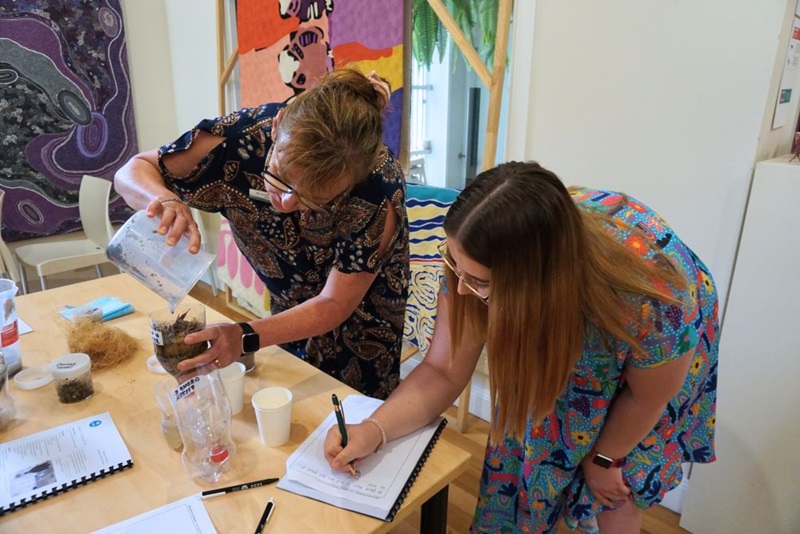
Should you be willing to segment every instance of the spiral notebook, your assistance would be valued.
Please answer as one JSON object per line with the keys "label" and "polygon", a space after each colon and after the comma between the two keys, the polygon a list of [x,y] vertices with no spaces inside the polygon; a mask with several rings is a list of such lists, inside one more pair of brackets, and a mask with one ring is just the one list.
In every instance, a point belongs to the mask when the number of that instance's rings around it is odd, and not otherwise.
{"label": "spiral notebook", "polygon": [[[377,453],[360,460],[358,466],[360,477],[356,479],[345,473],[333,471],[324,457],[323,444],[329,428],[337,425],[333,411],[329,415],[294,453],[287,460],[287,471],[278,484],[278,488],[302,495],[345,509],[357,512],[390,522],[397,512],[446,424],[446,419],[440,418],[427,426],[402,438],[391,441]],[[350,395],[342,400],[347,424],[359,423],[373,412],[384,401],[359,395]]]}
{"label": "spiral notebook", "polygon": [[128,468],[133,465],[130,453],[109,413],[106,412],[0,444],[0,516]]}

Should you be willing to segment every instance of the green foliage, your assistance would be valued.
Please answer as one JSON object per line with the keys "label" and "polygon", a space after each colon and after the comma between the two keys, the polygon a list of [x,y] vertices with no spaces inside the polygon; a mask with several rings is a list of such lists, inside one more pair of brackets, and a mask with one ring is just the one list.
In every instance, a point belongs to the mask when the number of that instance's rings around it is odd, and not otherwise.
{"label": "green foliage", "polygon": [[[488,65],[493,61],[498,9],[498,0],[443,0],[445,5],[459,27]],[[413,0],[412,31],[412,50],[414,58],[418,63],[430,68],[434,56],[434,52],[438,52],[438,58],[441,63],[446,48],[447,32],[431,7],[427,0]]]}

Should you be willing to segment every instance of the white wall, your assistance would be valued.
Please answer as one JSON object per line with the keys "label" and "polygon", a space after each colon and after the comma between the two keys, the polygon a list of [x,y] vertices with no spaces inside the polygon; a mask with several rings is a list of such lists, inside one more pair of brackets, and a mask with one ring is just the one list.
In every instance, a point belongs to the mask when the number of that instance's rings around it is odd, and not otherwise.
{"label": "white wall", "polygon": [[178,134],[193,127],[201,119],[219,116],[218,87],[216,20],[216,8],[214,0],[167,0],[166,4],[174,96],[175,117]]}
{"label": "white wall", "polygon": [[[524,158],[536,160],[555,171],[568,183],[623,190],[659,211],[712,269],[724,300],[727,291],[766,104],[787,0],[678,0],[656,3],[621,0],[598,2],[540,0],[536,4],[533,54],[512,59],[512,76],[530,77],[528,92],[513,81],[512,103],[527,99],[527,116],[511,113],[511,132],[526,132]],[[516,2],[518,24],[521,10],[533,9]],[[520,151],[518,139],[509,149]],[[532,38],[516,31],[515,37]]]}
{"label": "white wall", "polygon": [[122,0],[121,4],[125,31],[136,128],[139,150],[148,150],[162,145],[176,132],[175,113],[172,77],[164,0]]}
{"label": "white wall", "polygon": [[201,119],[218,115],[217,92],[216,17],[214,0],[122,0],[122,4],[131,79],[137,134],[140,150],[149,150],[170,142]]}

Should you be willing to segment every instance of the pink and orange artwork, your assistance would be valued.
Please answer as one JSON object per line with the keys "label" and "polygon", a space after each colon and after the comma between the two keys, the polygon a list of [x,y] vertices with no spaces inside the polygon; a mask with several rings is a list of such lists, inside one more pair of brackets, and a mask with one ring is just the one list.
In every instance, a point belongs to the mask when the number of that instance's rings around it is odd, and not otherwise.
{"label": "pink and orange artwork", "polygon": [[374,70],[391,84],[392,92],[389,106],[385,112],[384,143],[398,156],[402,123],[404,2],[396,0],[238,0],[237,5],[237,24],[242,107],[250,107],[269,102],[288,102],[299,93],[312,86],[321,75],[334,68],[353,67],[366,74]]}

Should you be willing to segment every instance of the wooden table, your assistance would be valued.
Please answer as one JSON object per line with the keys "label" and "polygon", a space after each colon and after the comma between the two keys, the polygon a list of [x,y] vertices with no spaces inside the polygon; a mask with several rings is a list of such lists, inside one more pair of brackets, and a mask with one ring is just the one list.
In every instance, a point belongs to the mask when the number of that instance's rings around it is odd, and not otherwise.
{"label": "wooden table", "polygon": [[[103,296],[115,296],[134,305],[135,313],[105,323],[128,332],[140,342],[135,357],[117,367],[93,372],[94,397],[76,404],[60,404],[52,383],[35,391],[11,387],[18,414],[10,429],[0,435],[0,440],[7,441],[109,410],[131,454],[135,467],[0,517],[0,531],[7,534],[38,532],[48,528],[63,532],[87,532],[121,521],[210,488],[193,482],[182,469],[180,453],[169,448],[160,432],[160,412],[153,393],[153,385],[166,376],[148,372],[145,361],[152,353],[147,314],[165,305],[165,301],[128,276],[122,274],[15,298],[19,316],[35,330],[21,337],[23,367],[46,364],[67,351],[65,322],[57,312],[66,304],[79,305]],[[285,475],[285,461],[331,411],[331,392],[342,398],[355,391],[275,346],[257,352],[256,368],[246,375],[244,410],[233,418],[232,437],[236,443],[235,472],[215,487]],[[226,495],[203,501],[219,533],[253,531],[268,499],[274,496],[277,505],[268,530],[272,532],[319,532],[376,533],[389,531],[394,525],[277,489],[272,485]],[[445,531],[447,507],[447,485],[465,470],[469,454],[443,438],[438,442],[396,516],[397,523],[422,506],[422,532]],[[276,384],[290,388],[294,395],[290,443],[273,449],[261,445],[250,398],[256,390]],[[231,321],[208,307],[207,323]]]}

